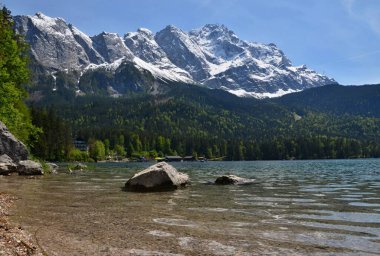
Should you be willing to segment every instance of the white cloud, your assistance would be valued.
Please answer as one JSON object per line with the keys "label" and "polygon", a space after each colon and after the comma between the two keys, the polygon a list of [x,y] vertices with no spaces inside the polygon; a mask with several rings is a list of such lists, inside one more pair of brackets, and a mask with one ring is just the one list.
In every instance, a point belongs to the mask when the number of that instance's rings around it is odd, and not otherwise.
{"label": "white cloud", "polygon": [[380,36],[380,1],[376,0],[368,0],[364,1],[352,0],[340,0],[343,6],[351,17],[361,21],[367,24],[376,34]]}

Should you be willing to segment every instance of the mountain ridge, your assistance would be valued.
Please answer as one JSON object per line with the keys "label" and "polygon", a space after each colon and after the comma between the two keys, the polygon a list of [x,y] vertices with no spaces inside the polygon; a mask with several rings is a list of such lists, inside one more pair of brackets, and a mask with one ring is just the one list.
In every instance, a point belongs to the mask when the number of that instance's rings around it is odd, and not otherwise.
{"label": "mountain ridge", "polygon": [[[90,85],[81,83],[82,76],[90,69],[99,71],[108,70],[108,76],[114,76],[116,71],[123,62],[127,62],[142,72],[149,71],[155,79],[150,82],[155,83],[158,87],[170,81],[198,84],[208,88],[217,89],[223,89],[239,96],[269,97],[328,84],[336,84],[335,80],[322,75],[304,66],[296,67],[275,44],[264,44],[242,40],[232,31],[223,25],[207,24],[201,28],[186,32],[172,25],[168,26],[154,34],[150,30],[141,28],[134,32],[129,32],[122,36],[115,33],[104,32],[90,37],[71,24],[60,18],[52,18],[41,13],[31,16],[14,16],[16,30],[25,37],[31,48],[31,55],[43,69],[44,76],[50,76],[54,78],[56,72],[65,72],[70,74],[77,83],[67,84],[66,87],[78,90],[87,95],[93,92],[84,90]],[[143,86],[136,84],[140,89],[152,87],[153,84]],[[46,87],[55,88],[54,82]],[[114,87],[111,91],[117,91]],[[102,85],[108,87],[112,85]]]}

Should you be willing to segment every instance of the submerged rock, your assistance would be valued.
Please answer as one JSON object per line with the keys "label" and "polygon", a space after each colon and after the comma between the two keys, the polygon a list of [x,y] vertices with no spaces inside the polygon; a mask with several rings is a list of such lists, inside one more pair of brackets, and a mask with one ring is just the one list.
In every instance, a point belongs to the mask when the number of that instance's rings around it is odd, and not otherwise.
{"label": "submerged rock", "polygon": [[48,162],[49,163],[46,163],[50,169],[55,170],[59,168],[59,166],[57,164]]}
{"label": "submerged rock", "polygon": [[165,162],[160,162],[136,174],[126,182],[125,187],[126,191],[138,191],[142,192],[157,191],[167,191],[174,190],[189,183],[189,178],[186,174],[178,172],[174,167],[170,165]]}
{"label": "submerged rock", "polygon": [[88,166],[84,164],[80,163],[77,164],[71,169],[79,171],[83,171],[83,170],[88,168]]}
{"label": "submerged rock", "polygon": [[241,185],[250,184],[254,182],[256,180],[252,179],[249,179],[243,178],[233,175],[224,175],[220,177],[219,177],[215,180],[215,184],[220,185]]}
{"label": "submerged rock", "polygon": [[0,156],[0,175],[8,175],[13,172],[16,172],[17,170],[17,166],[9,156],[5,154],[4,154]]}
{"label": "submerged rock", "polygon": [[45,170],[49,173],[53,174],[57,174],[57,171],[59,167],[57,164],[48,162],[47,164],[46,162],[47,170]]}
{"label": "submerged rock", "polygon": [[0,155],[6,154],[7,155],[14,161],[16,162],[22,160],[26,160],[28,156],[28,152],[26,146],[13,135],[1,121],[0,124]]}
{"label": "submerged rock", "polygon": [[19,162],[18,171],[19,175],[43,175],[43,169],[41,164],[30,160],[24,160],[26,161],[21,161]]}

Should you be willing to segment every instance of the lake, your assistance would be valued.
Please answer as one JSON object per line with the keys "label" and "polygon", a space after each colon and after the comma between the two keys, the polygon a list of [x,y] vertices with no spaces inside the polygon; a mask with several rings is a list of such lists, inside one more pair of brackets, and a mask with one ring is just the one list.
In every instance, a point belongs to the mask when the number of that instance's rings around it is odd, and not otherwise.
{"label": "lake", "polygon": [[[62,173],[35,178],[13,176],[0,178],[1,191],[12,193],[20,198],[13,209],[11,218],[33,234],[38,243],[48,255],[380,255],[380,159],[359,160],[274,161],[236,162],[208,162],[172,163],[178,170],[189,175],[192,183],[189,187],[171,192],[149,193],[136,193],[121,191],[127,179],[152,163],[102,163],[94,165],[93,169],[74,175]],[[255,184],[240,186],[218,186],[205,184],[223,174],[233,174],[243,177],[257,179]]]}

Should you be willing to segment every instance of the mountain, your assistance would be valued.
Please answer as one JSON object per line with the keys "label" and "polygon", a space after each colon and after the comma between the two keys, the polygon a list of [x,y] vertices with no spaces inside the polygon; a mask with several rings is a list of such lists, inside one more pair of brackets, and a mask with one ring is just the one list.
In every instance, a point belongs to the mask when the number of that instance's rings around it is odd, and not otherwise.
{"label": "mountain", "polygon": [[[142,91],[154,94],[165,92],[174,83],[180,83],[195,84],[214,89],[223,89],[239,96],[270,97],[320,86],[336,83],[333,79],[326,77],[304,66],[295,67],[280,49],[275,44],[264,44],[240,40],[235,33],[222,25],[205,25],[204,27],[187,32],[170,25],[155,34],[147,29],[141,28],[134,32],[128,32],[122,37],[117,34],[104,32],[90,37],[72,25],[59,18],[52,18],[40,13],[33,16],[14,16],[16,30],[25,36],[26,41],[30,44],[30,49],[34,71],[39,71],[35,75],[35,83],[42,87],[58,91],[57,76],[62,76],[64,88],[74,90],[78,95],[104,93],[113,96],[119,96],[129,92],[137,92]],[[103,84],[98,81],[98,77],[103,77]]]}
{"label": "mountain", "polygon": [[333,115],[348,115],[369,117],[380,118],[380,84],[375,85],[350,86],[334,85],[330,85],[304,90],[305,91],[290,94],[271,100],[276,103],[287,106],[295,111],[304,110],[309,110],[327,113]]}

